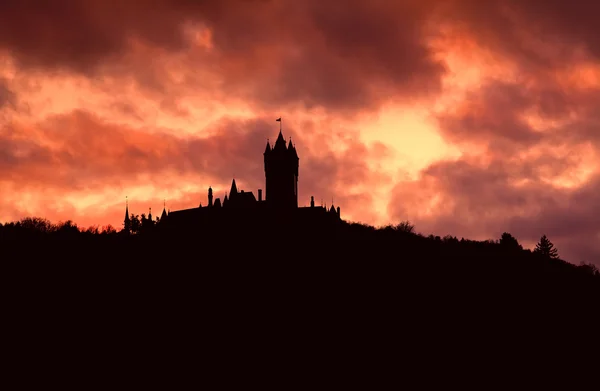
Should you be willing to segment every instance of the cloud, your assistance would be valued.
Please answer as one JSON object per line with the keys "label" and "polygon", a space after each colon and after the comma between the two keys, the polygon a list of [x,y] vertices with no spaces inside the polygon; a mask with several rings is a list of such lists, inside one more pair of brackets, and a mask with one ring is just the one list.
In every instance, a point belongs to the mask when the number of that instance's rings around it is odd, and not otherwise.
{"label": "cloud", "polygon": [[13,109],[17,109],[17,96],[15,92],[10,88],[10,85],[7,79],[0,76],[0,113],[4,108]]}
{"label": "cloud", "polygon": [[546,234],[559,248],[563,257],[574,262],[582,260],[596,261],[595,257],[600,251],[597,239],[600,234],[600,216],[592,211],[600,209],[600,202],[595,195],[600,189],[600,177],[596,176],[581,187],[573,189],[558,188],[539,180],[531,180],[525,184],[516,184],[511,165],[498,164],[487,166],[472,162],[440,162],[424,173],[417,181],[397,184],[390,206],[390,213],[400,219],[411,218],[422,232],[434,232],[440,235],[451,234],[460,237],[484,239],[499,238],[502,232],[509,231],[521,241],[529,244],[536,243],[542,234]]}
{"label": "cloud", "polygon": [[[314,1],[297,2],[287,1],[155,1],[151,7],[142,2],[115,3],[93,0],[86,2],[62,0],[47,6],[29,7],[28,2],[6,1],[0,8],[0,47],[5,47],[24,69],[73,71],[96,78],[110,72],[125,73],[147,88],[163,89],[172,82],[173,64],[154,63],[160,56],[151,52],[164,50],[163,55],[184,53],[178,67],[187,81],[195,79],[200,85],[205,83],[193,75],[201,66],[209,79],[219,80],[221,91],[230,91],[240,98],[272,109],[288,104],[344,110],[348,113],[372,108],[379,102],[403,96],[411,100],[439,91],[441,78],[445,70],[442,63],[433,57],[422,22],[427,18],[427,8],[412,1],[399,3],[350,1],[341,6]],[[209,32],[206,45],[198,46],[195,38],[199,31]],[[143,60],[127,57],[133,50],[144,46],[150,49],[137,51]]]}
{"label": "cloud", "polygon": [[600,124],[595,109],[599,90],[595,87],[573,85],[559,74],[552,78],[547,75],[527,75],[527,83],[509,82],[491,79],[469,92],[458,106],[436,113],[440,134],[449,142],[473,148],[457,159],[437,162],[424,169],[416,180],[403,181],[395,186],[388,212],[397,219],[410,218],[425,232],[434,232],[481,239],[496,238],[504,231],[508,231],[527,244],[535,244],[542,234],[546,234],[556,243],[564,257],[574,262],[581,260],[596,261],[600,248],[596,243],[600,232],[599,203],[593,195],[599,190],[599,146],[596,135]]}
{"label": "cloud", "polygon": [[[203,136],[176,136],[159,130],[149,131],[108,122],[86,111],[75,111],[69,114],[52,116],[38,123],[29,125],[14,123],[0,132],[0,181],[20,192],[42,191],[47,194],[86,192],[93,193],[106,188],[119,188],[135,186],[150,186],[156,192],[166,192],[171,187],[184,190],[192,183],[202,184],[202,190],[195,190],[197,198],[189,207],[197,206],[205,197],[205,189],[210,185],[225,192],[233,176],[243,188],[256,192],[256,188],[264,188],[263,153],[268,136],[276,136],[264,119],[242,120],[223,118],[204,129]],[[308,204],[311,195],[328,198],[344,191],[337,199],[338,203],[354,199],[356,203],[343,204],[348,210],[360,215],[361,203],[368,206],[371,201],[366,192],[367,184],[385,177],[370,169],[367,162],[377,158],[374,154],[381,151],[382,146],[368,147],[356,141],[327,140],[319,130],[309,135],[300,133],[291,126],[288,132],[296,141],[301,159],[300,176],[300,204]],[[144,198],[153,199],[151,193]]]}

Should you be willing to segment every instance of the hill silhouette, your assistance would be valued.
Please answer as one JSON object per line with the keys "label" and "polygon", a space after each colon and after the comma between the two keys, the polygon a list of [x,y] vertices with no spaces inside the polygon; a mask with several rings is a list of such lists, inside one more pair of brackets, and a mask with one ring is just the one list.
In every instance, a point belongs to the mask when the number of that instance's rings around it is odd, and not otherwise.
{"label": "hill silhouette", "polygon": [[[390,277],[384,270],[407,274],[428,273],[430,277],[444,276],[445,282],[439,281],[441,287],[453,280],[469,286],[481,284],[488,290],[497,282],[499,291],[510,285],[514,289],[540,284],[549,290],[549,294],[556,295],[560,292],[570,295],[599,288],[600,276],[596,267],[591,264],[574,265],[559,258],[555,248],[548,252],[524,249],[512,235],[505,233],[497,240],[477,241],[449,236],[442,237],[417,233],[409,222],[377,228],[364,224],[335,220],[329,224],[291,221],[286,218],[275,224],[269,220],[233,224],[230,220],[216,221],[212,225],[167,227],[151,222],[139,222],[139,217],[132,214],[131,220],[137,228],[134,233],[116,230],[113,226],[81,228],[71,221],[54,224],[44,218],[28,218],[0,225],[0,242],[6,258],[38,261],[43,259],[53,264],[57,260],[75,260],[92,264],[99,262],[114,263],[159,262],[184,263],[189,267],[216,267],[231,261],[243,267],[277,264],[277,268],[314,267],[324,270],[342,265],[361,265],[365,270],[383,268],[381,279]],[[545,234],[540,241],[553,246]]]}
{"label": "hill silhouette", "polygon": [[[6,319],[16,325],[12,335],[23,335],[20,351],[70,352],[84,348],[91,361],[142,371],[147,365],[176,366],[178,371],[192,369],[202,356],[203,370],[227,380],[230,367],[246,381],[258,381],[261,366],[269,364],[269,379],[294,377],[302,364],[326,368],[330,376],[341,376],[349,365],[375,372],[405,370],[422,383],[433,366],[442,370],[436,379],[445,384],[450,376],[459,377],[464,364],[475,372],[467,378],[487,377],[494,368],[491,361],[532,368],[531,353],[538,357],[569,345],[583,351],[590,342],[588,333],[572,333],[573,328],[595,327],[600,281],[597,271],[589,265],[576,266],[540,252],[524,251],[508,233],[497,241],[476,241],[419,235],[408,222],[381,228],[345,222],[330,226],[287,225],[217,226],[209,230],[162,231],[159,224],[133,234],[113,229],[79,229],[72,221],[55,225],[38,217],[0,225],[0,243],[10,299]],[[86,374],[90,369],[88,361],[71,360],[71,370]],[[529,352],[527,356],[515,355],[516,351]],[[368,385],[378,380],[362,379]]]}

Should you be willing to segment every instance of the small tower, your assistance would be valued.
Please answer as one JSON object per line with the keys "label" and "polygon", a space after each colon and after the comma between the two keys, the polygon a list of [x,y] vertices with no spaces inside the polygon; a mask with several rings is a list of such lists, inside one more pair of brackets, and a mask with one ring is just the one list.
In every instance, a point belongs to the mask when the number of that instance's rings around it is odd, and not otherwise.
{"label": "small tower", "polygon": [[166,200],[164,200],[164,204],[163,211],[160,218],[161,221],[165,220],[167,216],[166,205]]}
{"label": "small tower", "polygon": [[130,232],[131,228],[131,222],[129,217],[128,204],[128,199],[126,195],[126,208],[124,222],[124,228],[123,230],[128,233]]}
{"label": "small tower", "polygon": [[234,197],[234,195],[238,193],[238,191],[235,179],[233,179],[232,182],[231,188],[229,194],[230,198]]}
{"label": "small tower", "polygon": [[209,187],[208,192],[208,207],[212,207],[213,205],[213,192],[212,187]]}
{"label": "small tower", "polygon": [[148,220],[151,222],[152,221],[152,217],[151,206],[149,209]]}
{"label": "small tower", "polygon": [[315,204],[314,200],[314,196],[311,196],[310,207],[313,208],[314,208]]}

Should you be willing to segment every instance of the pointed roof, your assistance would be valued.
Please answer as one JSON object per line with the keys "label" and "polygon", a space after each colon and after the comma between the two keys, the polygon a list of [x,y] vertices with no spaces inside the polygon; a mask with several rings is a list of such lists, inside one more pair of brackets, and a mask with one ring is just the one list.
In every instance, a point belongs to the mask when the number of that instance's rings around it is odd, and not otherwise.
{"label": "pointed roof", "polygon": [[279,150],[286,150],[286,145],[285,140],[283,136],[281,131],[280,131],[277,139],[273,148],[274,151]]}
{"label": "pointed roof", "polygon": [[336,212],[333,204],[332,204],[329,211],[335,213]]}
{"label": "pointed roof", "polygon": [[228,193],[231,195],[235,194],[239,191],[237,191],[237,187],[235,179],[233,179],[230,192]]}
{"label": "pointed roof", "polygon": [[267,140],[266,148],[264,153],[267,153],[271,151],[271,148],[269,140]]}
{"label": "pointed roof", "polygon": [[292,141],[291,136],[289,142],[288,146],[288,150],[293,156],[297,158],[298,157],[297,152],[295,147],[292,143]]}
{"label": "pointed roof", "polygon": [[165,198],[163,205],[164,203],[163,211],[160,218],[162,220],[167,217],[166,204],[166,200]]}
{"label": "pointed roof", "polygon": [[129,217],[128,204],[128,200],[126,196],[126,206],[125,217],[125,221],[129,221]]}

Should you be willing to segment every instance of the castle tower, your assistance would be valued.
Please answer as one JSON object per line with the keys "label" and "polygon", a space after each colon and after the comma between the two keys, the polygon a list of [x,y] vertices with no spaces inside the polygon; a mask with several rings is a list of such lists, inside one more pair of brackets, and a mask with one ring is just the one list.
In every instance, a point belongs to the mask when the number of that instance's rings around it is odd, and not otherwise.
{"label": "castle tower", "polygon": [[297,152],[290,139],[288,147],[286,143],[281,131],[272,149],[268,141],[264,154],[264,166],[266,183],[265,190],[265,201],[271,206],[281,208],[290,209],[298,207],[298,186],[299,159]]}

